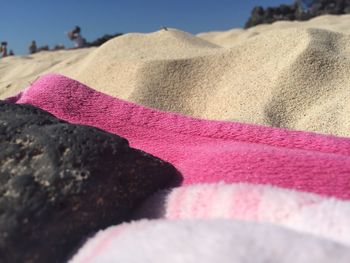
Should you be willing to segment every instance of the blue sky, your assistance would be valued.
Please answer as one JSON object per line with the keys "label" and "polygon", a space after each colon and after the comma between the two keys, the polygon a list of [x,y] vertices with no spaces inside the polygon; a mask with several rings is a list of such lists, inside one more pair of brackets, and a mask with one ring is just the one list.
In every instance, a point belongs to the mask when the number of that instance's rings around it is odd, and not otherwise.
{"label": "blue sky", "polygon": [[67,47],[73,46],[66,38],[65,32],[78,25],[82,28],[82,34],[89,42],[106,33],[150,32],[158,30],[162,25],[173,27],[192,33],[216,30],[225,30],[237,27],[242,27],[249,16],[252,8],[257,5],[268,6],[274,6],[284,3],[291,3],[291,0],[185,0],[5,0],[0,0],[0,40],[9,42],[9,48],[14,50],[16,54],[26,54],[29,43],[33,40],[37,41],[38,46],[47,44],[51,47],[56,44],[63,44]]}

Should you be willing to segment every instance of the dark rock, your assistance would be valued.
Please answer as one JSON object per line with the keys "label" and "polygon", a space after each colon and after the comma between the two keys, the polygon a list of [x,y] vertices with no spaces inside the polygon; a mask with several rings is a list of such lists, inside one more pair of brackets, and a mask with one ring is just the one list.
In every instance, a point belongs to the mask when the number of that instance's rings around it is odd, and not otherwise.
{"label": "dark rock", "polygon": [[177,177],[177,173],[173,166],[141,151],[130,148],[126,139],[92,127],[69,124],[44,111],[29,105],[16,105],[0,101],[0,259],[1,263],[12,262],[65,262],[85,239],[100,229],[128,220],[134,206],[154,192],[162,188],[170,186]]}
{"label": "dark rock", "polygon": [[[293,21],[294,20],[299,20],[301,21],[310,19],[317,16],[328,14],[332,14],[336,15],[350,13],[350,0],[314,0],[310,6],[308,3],[308,9],[305,9],[305,5],[301,4],[302,0],[298,1],[294,1],[294,4],[290,5],[281,5],[278,7],[267,7],[265,10],[261,7],[257,7],[253,8],[252,12],[250,17],[246,23],[245,27],[247,28],[261,24],[267,24],[272,23],[276,21],[287,20]],[[304,2],[310,2],[309,0]]]}

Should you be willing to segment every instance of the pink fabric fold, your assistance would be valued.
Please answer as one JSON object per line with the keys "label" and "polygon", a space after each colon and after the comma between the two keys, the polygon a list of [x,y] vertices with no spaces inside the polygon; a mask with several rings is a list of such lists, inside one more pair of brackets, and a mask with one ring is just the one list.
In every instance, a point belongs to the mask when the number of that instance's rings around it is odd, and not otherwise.
{"label": "pink fabric fold", "polygon": [[231,183],[240,182],[259,184],[267,184],[346,199],[350,199],[350,139],[297,131],[231,122],[213,121],[197,119],[147,108],[112,97],[96,91],[76,81],[60,75],[45,75],[35,82],[16,97],[11,99],[12,102],[32,104],[49,112],[60,118],[73,123],[91,125],[124,137],[129,140],[131,146],[148,152],[173,164],[181,173],[183,177],[183,184],[223,182]]}
{"label": "pink fabric fold", "polygon": [[333,240],[350,246],[350,201],[345,201],[332,198],[323,197],[315,194],[291,190],[265,185],[256,185],[240,183],[238,184],[201,184],[181,187],[160,191],[149,198],[143,203],[135,214],[135,219],[143,218],[156,219],[230,219],[261,222],[266,222],[285,227],[302,232]]}

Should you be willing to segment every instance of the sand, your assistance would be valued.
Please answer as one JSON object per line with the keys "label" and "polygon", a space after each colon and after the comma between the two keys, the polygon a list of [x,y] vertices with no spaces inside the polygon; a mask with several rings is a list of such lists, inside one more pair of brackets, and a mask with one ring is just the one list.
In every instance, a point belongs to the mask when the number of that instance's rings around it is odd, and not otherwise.
{"label": "sand", "polygon": [[97,90],[132,102],[159,109],[207,119],[228,120],[310,131],[350,137],[350,15],[342,16],[321,16],[306,22],[277,22],[271,25],[260,25],[249,30],[235,29],[224,32],[211,32],[194,35],[174,29],[164,30],[146,34],[132,33],[111,40],[98,48],[40,53],[33,55],[0,59],[0,98],[4,98],[15,94],[41,75],[48,72],[60,73],[78,80]]}

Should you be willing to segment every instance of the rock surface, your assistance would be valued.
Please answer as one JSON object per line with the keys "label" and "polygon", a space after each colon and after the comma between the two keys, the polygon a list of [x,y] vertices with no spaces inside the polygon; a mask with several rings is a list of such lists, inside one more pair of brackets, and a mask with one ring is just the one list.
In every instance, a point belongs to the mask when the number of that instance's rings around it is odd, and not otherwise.
{"label": "rock surface", "polygon": [[261,24],[268,24],[272,23],[276,21],[281,21],[285,20],[290,21],[298,20],[300,21],[307,20],[314,17],[327,14],[332,14],[337,15],[350,13],[350,0],[326,0],[304,1],[294,1],[294,4],[288,5],[283,4],[278,7],[269,7],[265,9],[260,6],[255,7],[252,11],[251,16],[246,23],[245,27],[247,28],[255,26]]}
{"label": "rock surface", "polygon": [[32,106],[11,104],[0,101],[0,248],[1,262],[65,262],[86,238],[100,229],[128,220],[132,209],[140,201],[159,189],[170,186],[177,177],[177,172],[173,166],[143,152],[130,148],[127,140],[92,127],[70,124],[60,120],[48,113]]}

